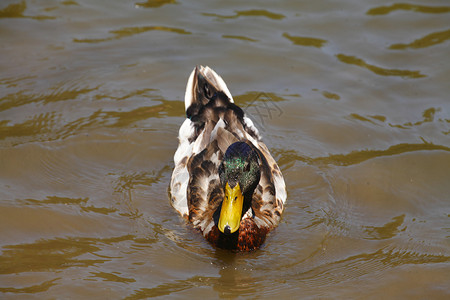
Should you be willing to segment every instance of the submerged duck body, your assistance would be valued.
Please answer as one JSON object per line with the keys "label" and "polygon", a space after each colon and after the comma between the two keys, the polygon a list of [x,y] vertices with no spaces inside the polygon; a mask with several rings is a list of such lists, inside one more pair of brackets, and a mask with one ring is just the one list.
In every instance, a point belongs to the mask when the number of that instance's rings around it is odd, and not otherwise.
{"label": "submerged duck body", "polygon": [[258,248],[265,240],[267,233],[277,226],[280,220],[287,194],[283,177],[277,164],[262,141],[257,129],[241,108],[236,105],[223,79],[208,67],[198,66],[191,74],[187,84],[185,98],[186,119],[179,130],[179,145],[174,157],[175,167],[173,171],[170,188],[172,206],[196,228],[200,230],[206,239],[216,247],[241,251],[249,251]]}

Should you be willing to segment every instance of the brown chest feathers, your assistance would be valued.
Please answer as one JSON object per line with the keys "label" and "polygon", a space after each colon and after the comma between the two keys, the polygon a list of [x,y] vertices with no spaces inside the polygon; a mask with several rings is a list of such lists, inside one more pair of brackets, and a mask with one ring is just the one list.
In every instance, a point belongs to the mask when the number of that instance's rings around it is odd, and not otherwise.
{"label": "brown chest feathers", "polygon": [[213,226],[211,230],[204,237],[214,246],[224,249],[240,251],[249,251],[254,250],[260,247],[264,242],[267,234],[270,230],[270,228],[262,227],[263,228],[258,227],[252,219],[246,218],[241,220],[240,226],[239,230],[232,234],[226,235],[219,231],[218,226]]}

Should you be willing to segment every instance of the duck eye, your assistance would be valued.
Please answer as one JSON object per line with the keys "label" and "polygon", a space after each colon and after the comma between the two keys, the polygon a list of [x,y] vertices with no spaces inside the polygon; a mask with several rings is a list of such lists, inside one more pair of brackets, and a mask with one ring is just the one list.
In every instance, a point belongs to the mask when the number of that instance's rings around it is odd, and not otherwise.
{"label": "duck eye", "polygon": [[248,172],[250,169],[250,163],[246,163],[248,164],[245,164],[244,168],[244,172]]}

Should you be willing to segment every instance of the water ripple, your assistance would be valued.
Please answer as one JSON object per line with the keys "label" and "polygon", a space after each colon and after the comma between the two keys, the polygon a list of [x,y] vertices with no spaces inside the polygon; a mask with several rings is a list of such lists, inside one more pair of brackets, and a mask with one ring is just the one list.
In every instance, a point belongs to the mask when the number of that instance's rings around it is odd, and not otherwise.
{"label": "water ripple", "polygon": [[319,48],[323,47],[326,42],[327,44],[327,41],[322,39],[309,37],[293,36],[292,36],[287,33],[283,33],[283,37],[284,37],[290,40],[294,45],[307,46]]}
{"label": "water ripple", "polygon": [[391,45],[388,49],[399,50],[403,50],[409,48],[413,49],[417,49],[424,48],[443,43],[448,40],[450,39],[450,29],[448,30],[439,32],[435,32],[427,35],[408,44],[402,44],[400,43]]}
{"label": "water ripple", "polygon": [[[420,144],[415,144],[405,143],[394,145],[384,150],[367,150],[353,151],[347,154],[334,154],[324,157],[318,157],[312,158],[299,155],[294,151],[281,151],[280,157],[278,162],[280,166],[283,166],[289,164],[293,161],[301,161],[313,165],[327,165],[346,166],[358,164],[368,160],[380,157],[399,155],[405,153],[420,151],[445,151],[450,152],[450,147],[440,145],[436,145],[432,143],[425,142]],[[275,149],[274,153],[278,153],[280,151]]]}
{"label": "water ripple", "polygon": [[243,36],[237,35],[222,35],[223,38],[234,39],[246,41],[253,42],[257,42],[258,40]]}
{"label": "water ripple", "polygon": [[0,10],[0,18],[28,18],[37,20],[41,20],[56,19],[56,17],[52,16],[39,15],[33,16],[28,16],[24,15],[24,13],[27,8],[27,6],[26,1],[22,1],[19,3],[14,3],[10,4],[5,8]]}
{"label": "water ripple", "polygon": [[[422,119],[414,122],[411,121],[403,123],[398,124],[387,122],[387,125],[393,128],[406,129],[410,129],[414,127],[423,125],[429,123],[435,122],[435,124],[440,126],[443,128],[447,128],[447,123],[450,123],[450,120],[442,116],[437,115],[442,112],[442,108],[438,107],[431,107],[426,109],[422,113]],[[369,123],[378,126],[382,125],[382,123],[386,123],[387,117],[379,115],[361,115],[356,113],[352,113],[346,118],[350,119]],[[441,132],[445,135],[445,129]]]}
{"label": "water ripple", "polygon": [[103,279],[103,281],[108,281],[122,283],[129,283],[136,282],[136,280],[132,278],[127,278],[119,276],[115,274],[103,272],[89,272],[94,276],[90,276],[90,277]]}
{"label": "water ripple", "polygon": [[158,8],[167,4],[175,4],[177,3],[176,0],[148,0],[145,2],[137,2],[135,5],[135,7],[152,8]]}
{"label": "water ripple", "polygon": [[110,176],[119,177],[114,180],[114,192],[126,192],[132,189],[138,185],[144,185],[148,187],[155,183],[158,183],[165,174],[165,173],[170,172],[171,169],[169,165],[163,166],[163,168],[156,172],[151,173],[147,172],[143,172],[127,174],[122,175],[108,174]]}
{"label": "water ripple", "polygon": [[347,64],[354,65],[367,69],[374,73],[378,75],[385,76],[396,76],[408,78],[414,78],[414,79],[418,78],[427,77],[419,71],[401,70],[397,69],[390,69],[384,68],[366,63],[364,60],[356,57],[343,54],[337,54],[336,57],[342,62]]}
{"label": "water ripple", "polygon": [[11,274],[27,272],[34,272],[63,269],[74,267],[87,267],[104,263],[112,259],[84,258],[89,255],[97,256],[93,253],[103,251],[104,245],[111,245],[122,242],[133,240],[134,236],[130,235],[123,236],[108,238],[57,238],[49,240],[41,240],[33,243],[4,246],[0,258],[0,274]]}
{"label": "water ripple", "polygon": [[53,286],[57,285],[57,281],[61,279],[61,277],[59,277],[52,280],[44,281],[43,283],[31,286],[20,288],[4,287],[0,287],[0,292],[7,293],[24,294],[22,293],[29,294],[36,293],[45,292],[50,288]]}
{"label": "water ripple", "polygon": [[405,230],[405,226],[404,228],[399,228],[404,222],[405,216],[403,213],[402,215],[395,217],[392,218],[392,221],[387,223],[382,226],[366,226],[365,230],[368,235],[367,239],[377,240],[388,239],[395,237],[398,232],[403,231]]}
{"label": "water ripple", "polygon": [[67,87],[67,83],[60,83],[52,88],[49,93],[33,94],[26,93],[24,90],[14,93],[8,94],[0,99],[0,111],[4,111],[8,109],[32,103],[42,103],[46,104],[54,102],[70,100],[74,100],[83,95],[88,94],[96,90],[98,90],[99,86],[93,88],[89,87],[85,87],[81,88],[75,84]]}
{"label": "water ripple", "polygon": [[92,244],[90,240],[76,239],[55,239],[36,242],[31,244],[13,245],[3,247],[3,253],[0,257],[0,274],[9,274],[27,272],[52,270],[68,268],[73,266],[84,267],[90,266],[96,264],[105,262],[107,260],[89,259],[77,259],[77,257],[90,252],[100,251],[100,248]]}
{"label": "water ripple", "polygon": [[150,31],[160,31],[169,32],[186,35],[191,33],[191,32],[178,28],[163,26],[144,26],[140,27],[126,27],[116,30],[112,30],[108,32],[114,35],[106,38],[86,39],[82,39],[74,38],[72,42],[81,43],[97,43],[109,41],[114,40],[118,40],[127,37],[143,33]]}
{"label": "water ripple", "polygon": [[157,286],[153,288],[144,288],[138,289],[131,295],[125,298],[127,300],[148,299],[146,298],[152,297],[167,296],[172,294],[178,292],[198,286],[207,286],[211,285],[211,282],[217,281],[217,278],[200,276],[196,276],[183,280],[178,280],[168,283],[164,283]]}
{"label": "water ripple", "polygon": [[49,196],[44,200],[27,199],[23,200],[24,204],[29,205],[33,205],[44,206],[49,204],[53,205],[57,204],[70,205],[82,205],[87,203],[88,199],[89,198],[73,198],[63,197],[53,196]]}
{"label": "water ripple", "polygon": [[417,253],[412,251],[407,251],[395,249],[388,249],[384,248],[371,253],[363,253],[352,256],[320,265],[294,276],[292,280],[306,281],[308,285],[328,285],[331,283],[338,283],[359,277],[363,275],[383,270],[401,265],[414,264],[446,263],[450,261],[450,257],[443,255],[434,255]]}
{"label": "water ripple", "polygon": [[[35,75],[28,75],[24,76],[16,77],[11,77],[1,78],[0,80],[0,84],[6,86],[6,88],[17,87],[20,82],[30,79],[35,79],[38,77]],[[6,97],[4,97],[0,99],[2,100],[2,101],[6,99]]]}
{"label": "water ripple", "polygon": [[369,9],[365,14],[372,15],[385,15],[397,10],[401,10],[425,13],[435,14],[446,13],[450,12],[450,6],[429,6],[413,4],[405,3],[395,3],[389,6],[381,6]]}
{"label": "water ripple", "polygon": [[48,133],[55,124],[55,113],[53,112],[51,113],[46,113],[33,116],[33,118],[22,123],[18,123],[13,125],[9,125],[10,121],[8,120],[4,120],[0,121],[0,140],[12,137],[19,138],[29,136],[36,136],[36,135]]}
{"label": "water ripple", "polygon": [[21,123],[11,124],[11,120],[0,120],[0,140],[7,140],[13,145],[29,142],[30,140],[37,141],[52,141],[69,137],[78,134],[83,131],[101,126],[107,128],[126,128],[136,123],[151,118],[177,117],[185,115],[184,104],[180,101],[158,100],[162,103],[152,106],[143,106],[127,111],[109,111],[97,110],[93,112],[88,116],[78,118],[61,124],[63,115],[60,113],[53,112],[35,115],[32,118]]}
{"label": "water ripple", "polygon": [[234,11],[237,12],[233,15],[222,15],[211,13],[203,13],[204,16],[218,17],[216,18],[220,19],[235,19],[241,17],[264,17],[275,20],[280,20],[285,18],[285,16],[281,14],[271,12],[267,10],[259,9],[252,9],[254,10],[250,10]]}

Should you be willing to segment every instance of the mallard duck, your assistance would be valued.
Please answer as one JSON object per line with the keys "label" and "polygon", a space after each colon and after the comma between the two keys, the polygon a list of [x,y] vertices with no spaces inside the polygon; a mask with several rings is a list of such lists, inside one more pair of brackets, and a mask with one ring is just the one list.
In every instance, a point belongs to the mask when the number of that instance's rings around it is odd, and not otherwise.
{"label": "mallard duck", "polygon": [[241,108],[236,105],[223,79],[208,67],[198,66],[191,73],[187,83],[185,98],[186,119],[179,130],[179,145],[174,156],[174,168],[170,185],[171,205],[196,228],[200,230],[205,238],[216,247],[241,251],[250,251],[261,246],[269,232],[279,223],[287,195],[284,179],[277,164],[262,141],[258,129]]}

